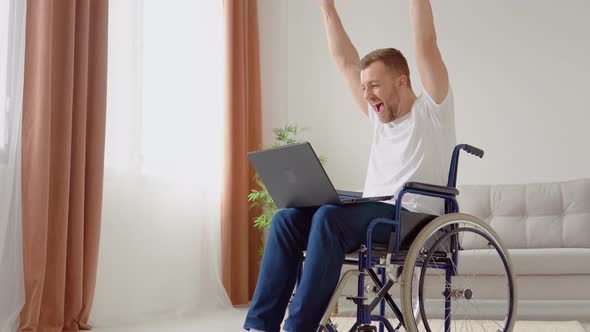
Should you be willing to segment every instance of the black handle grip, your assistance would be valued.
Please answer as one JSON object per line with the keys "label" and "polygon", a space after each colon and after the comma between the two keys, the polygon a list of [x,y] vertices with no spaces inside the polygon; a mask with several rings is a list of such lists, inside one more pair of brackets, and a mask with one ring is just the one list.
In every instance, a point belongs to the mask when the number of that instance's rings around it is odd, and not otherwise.
{"label": "black handle grip", "polygon": [[484,154],[484,151],[476,147],[472,146],[468,144],[465,144],[464,150],[469,153],[474,155],[480,158],[483,158]]}

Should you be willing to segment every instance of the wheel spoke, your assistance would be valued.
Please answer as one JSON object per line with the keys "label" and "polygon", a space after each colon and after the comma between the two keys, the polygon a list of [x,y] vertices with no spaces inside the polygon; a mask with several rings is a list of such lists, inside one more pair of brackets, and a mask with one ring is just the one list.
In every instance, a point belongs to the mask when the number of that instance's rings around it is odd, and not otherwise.
{"label": "wheel spoke", "polygon": [[[481,329],[487,331],[494,325],[493,331],[499,330],[503,331],[512,324],[514,307],[512,293],[513,282],[506,251],[501,246],[494,231],[484,222],[472,216],[459,214],[441,216],[433,221],[420,232],[408,252],[406,263],[421,265],[423,270],[405,268],[403,276],[404,281],[420,274],[417,288],[413,283],[409,291],[402,289],[404,301],[412,300],[403,303],[403,310],[414,305],[414,294],[418,288],[419,302],[425,330],[430,331],[428,319],[440,317],[424,310],[443,310],[443,321],[438,330],[444,330],[444,322],[448,317],[451,321],[451,326],[456,331],[473,331]],[[482,310],[480,300],[484,300],[485,293],[478,292],[478,286],[483,283],[478,279],[484,275],[480,269],[474,269],[463,275],[453,275],[448,282],[445,273],[439,272],[448,269],[459,272],[459,264],[452,260],[453,247],[446,245],[450,240],[452,235],[458,241],[457,245],[464,249],[464,242],[469,241],[479,245],[483,244],[482,249],[474,254],[481,255],[495,266],[499,262],[506,276],[506,282],[500,283],[506,286],[506,291],[501,293],[507,296],[507,302],[500,302],[502,310],[506,315],[504,326],[496,320],[487,321],[488,315],[492,316],[492,311]],[[424,307],[431,290],[435,290],[434,296],[442,296],[442,309],[439,305],[440,301],[435,301],[434,306]],[[450,291],[451,303],[451,312],[444,312],[445,290]],[[410,324],[409,332],[415,332],[415,326]],[[446,256],[446,265],[441,265]],[[494,308],[493,318],[496,312]]]}

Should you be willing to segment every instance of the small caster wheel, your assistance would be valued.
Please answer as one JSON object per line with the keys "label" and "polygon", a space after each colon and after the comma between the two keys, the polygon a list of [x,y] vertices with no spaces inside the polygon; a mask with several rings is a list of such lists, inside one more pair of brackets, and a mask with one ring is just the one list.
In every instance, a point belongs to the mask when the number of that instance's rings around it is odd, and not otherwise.
{"label": "small caster wheel", "polygon": [[364,325],[357,328],[357,332],[377,332],[377,327],[372,325]]}

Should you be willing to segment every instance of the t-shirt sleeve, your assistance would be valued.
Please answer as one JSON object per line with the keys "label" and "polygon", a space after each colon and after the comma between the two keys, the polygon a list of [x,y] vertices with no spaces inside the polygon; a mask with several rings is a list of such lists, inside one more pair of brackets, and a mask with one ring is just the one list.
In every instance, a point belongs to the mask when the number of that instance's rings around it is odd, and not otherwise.
{"label": "t-shirt sleeve", "polygon": [[448,93],[444,100],[439,104],[437,104],[424,88],[422,95],[423,99],[423,116],[425,116],[435,123],[438,123],[438,126],[444,126],[450,122],[450,121],[454,121],[454,98],[452,89],[450,85],[449,86]]}
{"label": "t-shirt sleeve", "polygon": [[426,89],[423,88],[423,93],[430,107],[434,109],[441,110],[448,108],[448,105],[453,103],[453,93],[450,83],[449,86],[447,95],[443,101],[439,104],[437,104],[434,100],[429,94]]}

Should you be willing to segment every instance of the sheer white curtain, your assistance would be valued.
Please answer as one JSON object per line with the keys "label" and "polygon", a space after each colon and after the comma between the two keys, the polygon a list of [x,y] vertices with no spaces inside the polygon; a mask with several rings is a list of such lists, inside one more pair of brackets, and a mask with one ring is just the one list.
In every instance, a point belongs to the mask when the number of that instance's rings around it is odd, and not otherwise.
{"label": "sheer white curtain", "polygon": [[24,48],[25,36],[26,2],[21,0],[0,1],[0,332],[17,331],[19,314],[24,302],[24,293],[22,245],[20,161],[22,106],[22,98],[24,70]]}
{"label": "sheer white curtain", "polygon": [[107,126],[102,228],[96,292],[91,321],[98,326],[202,312],[231,307],[220,278],[221,251],[219,214],[222,159],[222,135],[224,60],[223,1],[155,1],[110,1],[109,16],[109,49]]}

